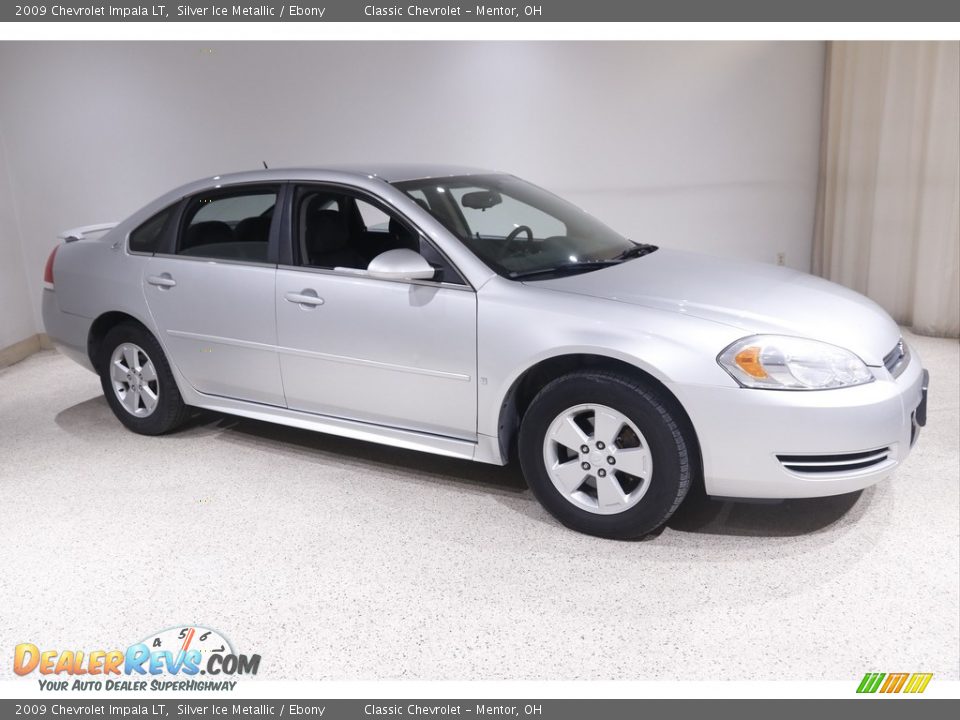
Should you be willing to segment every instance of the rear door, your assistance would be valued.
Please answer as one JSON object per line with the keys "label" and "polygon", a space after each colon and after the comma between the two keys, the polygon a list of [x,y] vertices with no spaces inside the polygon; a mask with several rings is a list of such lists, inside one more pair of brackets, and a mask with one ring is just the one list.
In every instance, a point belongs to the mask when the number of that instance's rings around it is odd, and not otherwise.
{"label": "rear door", "polygon": [[275,212],[281,192],[281,185],[244,185],[197,194],[186,201],[176,232],[172,234],[165,252],[149,257],[144,264],[143,291],[169,357],[195,389],[206,394],[278,406],[285,404],[276,345],[275,290],[276,274],[276,246],[279,229],[279,212]]}

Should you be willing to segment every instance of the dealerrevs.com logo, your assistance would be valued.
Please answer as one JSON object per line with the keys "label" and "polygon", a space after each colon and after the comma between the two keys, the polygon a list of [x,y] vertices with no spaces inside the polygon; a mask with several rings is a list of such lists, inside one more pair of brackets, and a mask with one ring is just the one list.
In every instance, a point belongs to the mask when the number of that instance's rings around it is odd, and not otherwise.
{"label": "dealerrevs.com logo", "polygon": [[122,650],[71,650],[43,649],[32,643],[17,644],[14,654],[14,672],[21,677],[37,673],[40,689],[54,691],[77,690],[139,691],[148,690],[202,691],[233,690],[237,682],[233,677],[254,675],[258,672],[261,656],[237,653],[230,642],[219,631],[200,626],[179,626],[154,633]]}

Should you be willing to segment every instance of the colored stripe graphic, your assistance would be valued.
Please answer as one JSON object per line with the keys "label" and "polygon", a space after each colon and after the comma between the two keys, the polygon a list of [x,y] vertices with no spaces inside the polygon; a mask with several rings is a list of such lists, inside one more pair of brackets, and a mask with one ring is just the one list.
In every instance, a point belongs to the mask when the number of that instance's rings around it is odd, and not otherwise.
{"label": "colored stripe graphic", "polygon": [[906,693],[923,693],[930,681],[933,675],[932,673],[914,673],[903,692]]}
{"label": "colored stripe graphic", "polygon": [[886,680],[880,690],[881,693],[899,693],[909,676],[909,673],[892,673],[888,675]]}
{"label": "colored stripe graphic", "polygon": [[862,694],[870,694],[874,693],[889,694],[905,693],[914,694],[923,693],[933,676],[933,673],[873,673],[867,672],[855,692]]}
{"label": "colored stripe graphic", "polygon": [[859,686],[856,692],[859,693],[875,693],[879,687],[881,682],[886,675],[883,673],[870,673],[866,673]]}

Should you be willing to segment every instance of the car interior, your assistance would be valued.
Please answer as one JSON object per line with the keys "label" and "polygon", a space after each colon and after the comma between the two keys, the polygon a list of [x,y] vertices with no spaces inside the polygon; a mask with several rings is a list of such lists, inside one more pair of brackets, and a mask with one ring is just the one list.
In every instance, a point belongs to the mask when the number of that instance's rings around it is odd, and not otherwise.
{"label": "car interior", "polygon": [[365,269],[373,258],[387,250],[404,248],[420,252],[419,236],[399,221],[366,202],[345,194],[306,190],[298,199],[298,232],[301,264],[312,267]]}
{"label": "car interior", "polygon": [[[445,258],[429,243],[421,241],[419,234],[397,218],[365,200],[346,193],[306,187],[298,191],[294,206],[296,263],[304,266],[331,269],[337,268],[366,269],[373,258],[388,250],[405,248],[420,253],[437,269],[436,280],[451,284],[466,284]],[[192,257],[267,263],[269,236],[276,200],[276,194],[255,194],[197,199],[179,242],[177,254]]]}
{"label": "car interior", "polygon": [[[266,262],[268,258],[268,246],[269,234],[275,203],[275,194],[232,197],[219,200],[201,200],[181,238],[178,253],[186,256]],[[243,201],[248,199],[247,208],[252,207],[257,214],[246,216]],[[266,203],[270,205],[264,210],[259,209]],[[238,211],[241,217],[236,219]]]}

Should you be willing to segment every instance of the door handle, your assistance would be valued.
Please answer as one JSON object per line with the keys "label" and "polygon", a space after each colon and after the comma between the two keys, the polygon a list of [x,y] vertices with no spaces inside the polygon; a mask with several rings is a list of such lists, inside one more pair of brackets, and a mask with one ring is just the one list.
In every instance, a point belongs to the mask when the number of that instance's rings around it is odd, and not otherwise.
{"label": "door handle", "polygon": [[289,302],[297,304],[306,309],[311,309],[324,304],[324,300],[318,296],[314,290],[310,289],[304,289],[301,293],[289,292],[285,294],[285,299]]}
{"label": "door handle", "polygon": [[156,286],[161,289],[167,289],[176,286],[176,281],[167,273],[163,273],[158,276],[148,276],[146,281],[150,284]]}

